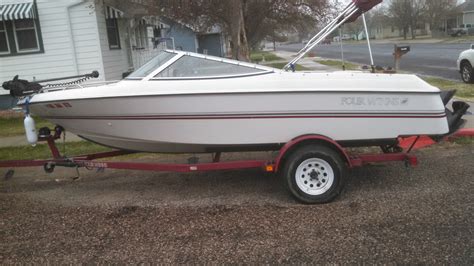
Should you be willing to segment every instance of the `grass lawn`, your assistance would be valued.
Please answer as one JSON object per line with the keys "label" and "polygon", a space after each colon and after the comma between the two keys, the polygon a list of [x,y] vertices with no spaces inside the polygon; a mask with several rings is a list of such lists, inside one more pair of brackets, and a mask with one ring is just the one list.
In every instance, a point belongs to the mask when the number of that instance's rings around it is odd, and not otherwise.
{"label": "grass lawn", "polygon": [[[22,117],[11,117],[7,118],[0,118],[0,137],[5,137],[22,135],[25,134],[24,125],[23,120],[25,119]],[[50,123],[45,120],[38,117],[34,117],[35,122],[37,130],[43,127],[48,127],[53,130],[54,126],[54,125]]]}
{"label": "grass lawn", "polygon": [[[38,160],[43,159],[49,159],[53,157],[47,144],[39,144],[34,147],[30,145],[26,146],[6,147],[0,149],[0,161],[7,160],[30,160],[34,159]],[[175,162],[173,163],[185,162],[185,158],[191,156],[191,154],[173,154],[151,153],[131,153],[131,154],[114,157],[108,157],[101,160],[120,162],[121,161],[140,160],[144,162]],[[96,153],[113,151],[114,149],[106,147],[100,145],[85,141],[71,142],[67,142],[65,148],[65,152],[64,154],[63,144],[59,139],[56,143],[61,155],[68,157]],[[198,156],[205,160],[206,160],[206,156]]]}
{"label": "grass lawn", "polygon": [[251,61],[254,62],[258,63],[264,60],[263,59],[264,57],[266,62],[283,60],[285,59],[281,58],[270,52],[267,52],[259,51],[257,52],[252,52],[250,56]]}
{"label": "grass lawn", "polygon": [[[315,60],[315,62],[328,66],[343,70],[342,69],[342,61],[338,60],[333,60],[325,59],[323,60]],[[345,63],[346,70],[359,70],[361,69],[359,65],[348,62],[345,62]]]}
{"label": "grass lawn", "polygon": [[450,90],[454,89],[457,90],[456,97],[471,101],[474,101],[474,84],[467,84],[460,81],[459,82],[440,78],[432,77],[422,77],[424,80],[434,86],[439,88],[443,90]]}
{"label": "grass lawn", "polygon": [[[39,144],[34,147],[29,145],[28,146],[8,147],[0,148],[0,160],[15,160],[38,159],[47,159],[52,157],[51,153],[47,144]],[[66,145],[66,155],[78,155],[90,153],[109,151],[112,149],[105,147],[89,142],[82,141],[78,142],[68,142]],[[63,153],[63,147],[62,143],[58,140],[57,146],[61,153]]]}
{"label": "grass lawn", "polygon": [[472,137],[459,137],[461,138],[456,138],[452,141],[455,143],[459,145],[470,145],[474,144],[474,138]]}
{"label": "grass lawn", "polygon": [[[264,65],[279,69],[283,69],[283,67],[288,63],[283,62],[281,63],[274,63],[266,64]],[[309,69],[301,65],[297,64],[296,67],[296,71],[300,71],[309,70]]]}

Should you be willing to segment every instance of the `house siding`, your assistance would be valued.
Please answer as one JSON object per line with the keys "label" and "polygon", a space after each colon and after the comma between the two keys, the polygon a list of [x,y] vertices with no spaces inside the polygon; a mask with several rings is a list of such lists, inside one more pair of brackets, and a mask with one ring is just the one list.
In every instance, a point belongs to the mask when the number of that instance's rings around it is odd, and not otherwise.
{"label": "house siding", "polygon": [[198,41],[199,39],[199,53],[204,53],[205,49],[206,50],[208,55],[223,57],[224,55],[224,51],[222,42],[222,38],[223,39],[220,33],[215,33],[217,34],[208,34],[199,36]]}
{"label": "house siding", "polygon": [[470,12],[468,12],[463,14],[463,24],[469,24],[474,25],[474,11]]}
{"label": "house siding", "polygon": [[99,41],[99,35],[97,23],[97,18],[95,14],[88,5],[83,4],[70,8],[70,18],[72,29],[72,35],[76,57],[76,64],[79,74],[85,73],[89,73],[95,70],[99,71],[99,80],[105,80],[104,70],[101,58],[101,49]]}
{"label": "house siding", "polygon": [[[198,52],[198,40],[195,32],[189,28],[183,25],[167,20],[165,20],[165,23],[170,24],[170,28],[166,29],[162,31],[162,37],[173,37],[174,39],[176,49],[185,51],[194,52]],[[168,43],[168,44],[171,49],[171,43]]]}
{"label": "house siding", "polygon": [[128,32],[126,20],[122,19],[118,19],[119,30],[121,49],[110,49],[107,37],[107,32],[104,7],[101,2],[96,5],[96,14],[98,30],[98,36],[100,44],[101,54],[103,63],[105,78],[107,80],[118,80],[122,79],[122,74],[130,69],[130,65],[128,56],[129,44]]}
{"label": "house siding", "polygon": [[[90,72],[94,70],[104,71],[100,60],[100,48],[98,40],[98,32],[94,10],[90,8],[92,0],[82,2],[42,0],[37,0],[36,2],[41,31],[41,37],[43,41],[44,49],[44,53],[0,57],[0,82],[9,80],[14,76],[18,74],[20,78],[29,80],[38,79],[46,79],[61,76],[67,76]],[[25,1],[2,0],[2,4],[20,3]],[[0,95],[8,94],[8,91],[0,89]]]}

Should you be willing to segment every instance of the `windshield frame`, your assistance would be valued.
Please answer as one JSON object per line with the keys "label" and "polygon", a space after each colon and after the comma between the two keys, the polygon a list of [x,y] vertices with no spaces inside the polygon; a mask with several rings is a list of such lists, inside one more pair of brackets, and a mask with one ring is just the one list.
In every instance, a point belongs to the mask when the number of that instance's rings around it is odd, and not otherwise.
{"label": "windshield frame", "polygon": [[[275,72],[274,68],[264,66],[252,63],[245,62],[228,59],[224,58],[192,53],[186,52],[182,52],[178,58],[173,58],[173,62],[150,77],[149,80],[188,80],[211,79],[229,78],[236,77],[241,77],[261,75]],[[233,74],[215,75],[201,76],[179,77],[155,77],[160,73],[164,71],[169,67],[185,56],[188,56],[205,60],[214,61],[223,63],[228,64],[250,68],[255,70],[254,72]]]}
{"label": "windshield frame", "polygon": [[[125,80],[148,80],[150,76],[151,76],[155,73],[159,73],[160,72],[166,68],[180,58],[181,58],[182,55],[181,55],[175,51],[165,50],[164,50],[159,53],[167,53],[174,54],[174,56],[173,56],[164,63],[162,64],[157,68],[152,71],[147,75],[144,77],[126,77]],[[158,54],[156,56],[151,59],[146,63],[140,67],[136,70],[134,72],[150,63]]]}
{"label": "windshield frame", "polygon": [[[274,73],[277,69],[270,67],[264,66],[257,64],[239,61],[235,60],[212,56],[206,55],[183,51],[169,50],[168,49],[163,51],[174,54],[176,55],[170,59],[166,62],[157,68],[145,77],[141,78],[124,78],[127,80],[149,81],[152,80],[185,80],[206,79],[210,79],[234,77],[240,77],[260,75]],[[241,65],[247,67],[253,68],[257,71],[254,73],[217,76],[190,77],[180,77],[158,78],[154,77],[166,69],[177,61],[184,56],[190,56],[207,60],[210,60],[237,65]]]}

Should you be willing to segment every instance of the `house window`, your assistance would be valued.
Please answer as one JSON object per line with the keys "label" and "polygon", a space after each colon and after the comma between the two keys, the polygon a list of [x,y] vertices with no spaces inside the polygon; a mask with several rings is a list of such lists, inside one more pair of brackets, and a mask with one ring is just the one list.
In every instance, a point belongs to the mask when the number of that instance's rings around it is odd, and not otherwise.
{"label": "house window", "polygon": [[4,21],[0,21],[0,54],[6,54],[10,53],[9,45],[8,41],[8,37],[6,29],[5,22]]}
{"label": "house window", "polygon": [[120,42],[119,30],[117,18],[107,18],[106,21],[107,33],[109,44],[109,48],[112,49],[121,49]]}
{"label": "house window", "polygon": [[141,25],[140,29],[141,33],[141,42],[142,48],[148,48],[147,31],[147,29],[146,24],[142,24],[144,25]]}
{"label": "house window", "polygon": [[136,40],[135,44],[136,48],[143,48],[142,41],[141,26],[139,26],[135,28],[135,40]]}
{"label": "house window", "polygon": [[24,19],[18,20],[13,21],[13,27],[15,38],[16,48],[19,53],[24,52],[39,51],[39,47],[38,36],[37,32],[36,25],[33,19]]}
{"label": "house window", "polygon": [[147,31],[146,23],[142,20],[141,19],[139,23],[136,27],[134,31],[134,37],[135,43],[134,48],[137,49],[144,49],[148,48]]}
{"label": "house window", "polygon": [[31,2],[14,4],[0,5],[0,57],[12,56],[36,53],[43,53],[44,49],[41,36],[41,29],[35,4],[32,0]]}

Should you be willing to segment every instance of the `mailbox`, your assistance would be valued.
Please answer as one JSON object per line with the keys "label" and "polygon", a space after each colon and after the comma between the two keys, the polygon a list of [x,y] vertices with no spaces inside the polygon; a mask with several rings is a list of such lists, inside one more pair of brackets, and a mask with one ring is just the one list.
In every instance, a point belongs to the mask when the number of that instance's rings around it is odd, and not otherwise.
{"label": "mailbox", "polygon": [[406,54],[406,53],[410,52],[410,46],[397,46],[396,51],[397,52],[402,54]]}
{"label": "mailbox", "polygon": [[406,54],[411,50],[410,46],[401,46],[395,45],[394,48],[394,53],[395,69],[397,72],[399,69],[401,57]]}

